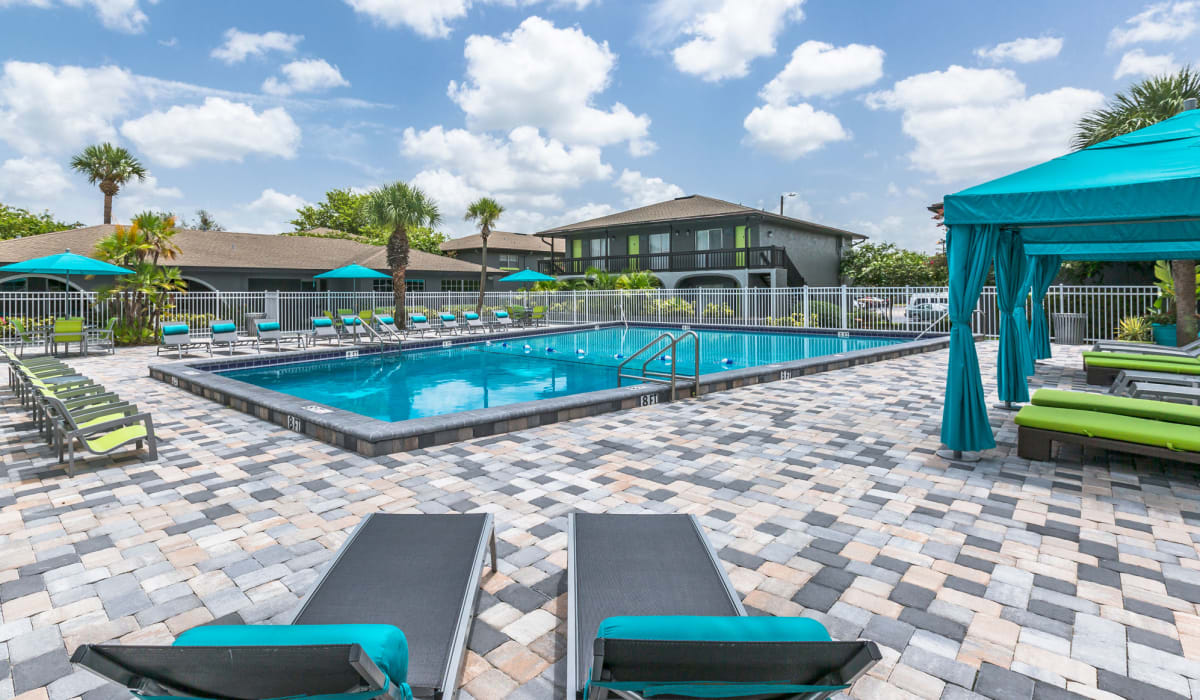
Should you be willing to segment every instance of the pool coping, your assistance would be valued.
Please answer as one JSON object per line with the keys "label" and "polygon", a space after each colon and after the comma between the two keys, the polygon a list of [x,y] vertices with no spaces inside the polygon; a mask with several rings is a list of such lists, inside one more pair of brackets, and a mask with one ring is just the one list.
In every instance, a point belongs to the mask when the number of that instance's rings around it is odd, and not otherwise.
{"label": "pool coping", "polygon": [[[216,373],[224,370],[346,358],[349,351],[358,356],[413,349],[449,347],[473,343],[620,326],[621,321],[523,329],[483,335],[460,335],[394,343],[298,350],[242,356],[187,359],[149,365],[150,377],[318,440],[368,456],[407,451],[500,434],[620,410],[670,402],[670,387],[662,384],[643,384],[394,422],[385,421],[235,380]],[[695,393],[699,396],[725,390],[808,375],[941,349],[949,344],[948,333],[875,348],[725,371],[702,376]],[[787,333],[839,335],[835,330],[706,324],[636,323],[629,325],[667,329],[728,330]],[[919,334],[894,331],[879,332],[854,331],[853,335],[904,338]],[[690,379],[676,382],[680,398],[691,397],[693,383]]]}

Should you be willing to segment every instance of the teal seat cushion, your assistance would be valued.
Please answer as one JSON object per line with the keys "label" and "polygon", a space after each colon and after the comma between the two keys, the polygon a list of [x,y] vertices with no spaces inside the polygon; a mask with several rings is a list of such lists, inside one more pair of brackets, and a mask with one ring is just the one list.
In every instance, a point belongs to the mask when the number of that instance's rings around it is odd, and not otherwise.
{"label": "teal seat cushion", "polygon": [[189,327],[185,324],[164,324],[161,329],[163,335],[165,336],[180,335],[189,333]]}
{"label": "teal seat cushion", "polygon": [[509,314],[505,311],[496,311],[494,313],[497,318],[507,318]]}
{"label": "teal seat cushion", "polygon": [[394,320],[392,316],[380,315],[376,317],[380,323],[387,325],[394,325]]}
{"label": "teal seat cushion", "polygon": [[333,324],[333,320],[328,318],[313,318],[312,323],[314,327],[331,327]]}
{"label": "teal seat cushion", "polygon": [[395,626],[382,624],[346,624],[342,625],[203,625],[191,628],[179,635],[173,645],[187,647],[288,646],[347,644],[358,644],[395,685],[403,686],[407,683],[408,655],[407,641],[402,631]]}
{"label": "teal seat cushion", "polygon": [[447,322],[455,321],[456,319],[453,314],[441,314],[441,320]]}
{"label": "teal seat cushion", "polygon": [[362,319],[357,316],[343,316],[342,321],[343,325],[362,325]]}
{"label": "teal seat cushion", "polygon": [[[825,627],[816,620],[796,617],[698,616],[624,616],[607,618],[599,626],[597,638],[649,641],[746,643],[763,642],[831,642],[831,638]],[[593,684],[614,690],[634,691],[647,698],[666,695],[699,698],[723,698],[778,694],[824,693],[845,689],[846,685],[803,685],[769,681],[757,682],[717,682],[680,678],[670,681],[588,681]]]}
{"label": "teal seat cushion", "polygon": [[468,312],[464,314],[465,319],[470,320],[479,320],[479,315],[472,312]]}
{"label": "teal seat cushion", "polygon": [[229,322],[224,323],[214,323],[211,327],[212,332],[217,333],[225,333],[236,332],[236,324]]}
{"label": "teal seat cushion", "polygon": [[417,315],[415,314],[411,316],[411,320],[415,323],[426,323],[428,318],[424,315]]}
{"label": "teal seat cushion", "polygon": [[257,325],[260,332],[278,331],[281,327],[279,322],[264,322]]}

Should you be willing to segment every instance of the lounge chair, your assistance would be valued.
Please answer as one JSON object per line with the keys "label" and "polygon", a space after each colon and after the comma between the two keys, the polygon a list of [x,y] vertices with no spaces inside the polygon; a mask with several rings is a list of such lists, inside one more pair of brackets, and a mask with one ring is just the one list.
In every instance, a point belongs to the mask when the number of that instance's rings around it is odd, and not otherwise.
{"label": "lounge chair", "polygon": [[1186,356],[1200,358],[1200,339],[1180,347],[1165,346],[1146,342],[1114,341],[1097,341],[1092,348],[1092,352],[1111,352],[1156,355],[1163,355]]}
{"label": "lounge chair", "polygon": [[364,328],[364,321],[358,315],[345,315],[341,317],[342,327],[342,333],[352,338],[355,343],[358,343],[361,337],[366,335],[366,331]]}
{"label": "lounge chair", "polygon": [[1200,407],[1166,402],[1088,393],[1041,389],[1034,394],[1030,404],[1022,408],[1014,418],[1018,428],[1018,455],[1025,459],[1045,461],[1051,459],[1052,443],[1057,442],[1195,463],[1200,463]]}
{"label": "lounge chair", "polygon": [[1200,387],[1200,375],[1181,374],[1177,373],[1136,370],[1120,370],[1110,387],[1108,393],[1116,395],[1132,395],[1132,386],[1136,383],[1146,383],[1169,384],[1190,387]]}
{"label": "lounge chair", "polygon": [[492,568],[497,564],[491,514],[371,514],[363,519],[301,604],[290,625],[205,625],[187,630],[169,646],[86,644],[75,649],[71,661],[140,695],[251,700],[339,696],[344,700],[376,698],[449,698],[455,695],[480,587],[481,565],[491,542]]}
{"label": "lounge chair", "polygon": [[314,344],[325,339],[330,345],[340,342],[340,337],[337,329],[334,324],[334,320],[324,316],[318,317],[311,317],[312,331],[312,340]]}
{"label": "lounge chair", "polygon": [[440,326],[438,329],[438,334],[444,333],[449,334],[457,334],[461,329],[456,316],[451,313],[443,313],[439,315],[440,321]]}
{"label": "lounge chair", "polygon": [[38,429],[47,436],[48,441],[57,446],[59,461],[63,462],[63,456],[66,445],[66,435],[70,428],[63,420],[62,414],[68,414],[78,430],[85,431],[95,426],[129,417],[139,413],[136,405],[122,400],[114,394],[99,395],[66,401],[50,396],[41,396],[46,405],[46,419]]}
{"label": "lounge chair", "polygon": [[240,335],[237,331],[236,323],[228,319],[212,321],[210,328],[211,333],[210,342],[210,355],[217,346],[226,346],[230,356],[234,353],[235,348],[242,346],[252,346],[256,351],[258,347],[258,339],[250,336]]}
{"label": "lounge chair", "polygon": [[69,353],[71,344],[75,343],[81,355],[87,355],[87,335],[84,329],[84,320],[80,318],[59,318],[54,321],[52,330],[49,336],[50,352],[55,356],[58,352],[58,346],[61,342],[64,347],[64,352]]}
{"label": "lounge chair", "polygon": [[538,306],[534,306],[529,316],[529,323],[535,327],[539,325],[546,325],[547,320],[546,307],[540,305]]}
{"label": "lounge chair", "polygon": [[359,312],[358,311],[358,316],[364,323],[369,324],[374,315],[372,310],[364,310]]}
{"label": "lounge chair", "polygon": [[621,697],[753,697],[762,700],[782,700],[786,698],[823,698],[847,688],[882,657],[876,644],[868,641],[834,642],[821,624],[812,619],[747,617],[738,596],[694,515],[615,515],[575,513],[568,517],[568,592],[567,697],[600,700],[613,693]]}
{"label": "lounge chair", "polygon": [[493,313],[494,318],[493,322],[495,326],[502,328],[513,327],[513,321],[508,312],[501,310],[495,310]]}
{"label": "lounge chair", "polygon": [[1190,403],[1194,405],[1200,405],[1200,387],[1156,382],[1132,382],[1129,388],[1129,396],[1133,398],[1149,399],[1164,401],[1176,401]]}
{"label": "lounge chair", "polygon": [[103,327],[87,329],[85,332],[86,337],[85,340],[89,353],[92,348],[107,349],[109,354],[115,353],[115,328],[119,320],[116,316],[112,316]]}
{"label": "lounge chair", "polygon": [[409,326],[410,332],[419,334],[423,336],[426,333],[437,333],[430,323],[425,315],[421,314],[411,314],[409,318]]}
{"label": "lounge chair", "polygon": [[255,332],[261,349],[264,343],[274,343],[276,351],[282,350],[282,342],[295,342],[299,348],[303,348],[305,343],[304,336],[297,334],[286,334],[281,330],[281,325],[278,321],[264,320],[255,320]]}
{"label": "lounge chair", "polygon": [[1141,355],[1130,353],[1092,352],[1083,352],[1083,360],[1088,383],[1098,385],[1111,385],[1122,370],[1134,370],[1195,375],[1200,375],[1200,359],[1177,356]]}
{"label": "lounge chair", "polygon": [[182,358],[183,354],[192,350],[203,348],[211,354],[211,344],[206,341],[195,340],[190,335],[190,329],[186,323],[163,323],[160,330],[160,342],[156,350],[156,356],[165,351],[176,351],[178,358]]}
{"label": "lounge chair", "polygon": [[486,326],[480,318],[479,314],[472,312],[466,312],[464,315],[464,320],[466,324],[465,330],[469,333],[480,332],[486,332]]}
{"label": "lounge chair", "polygon": [[62,449],[65,445],[68,457],[68,476],[74,476],[76,445],[94,454],[105,455],[132,443],[139,450],[145,442],[150,460],[157,459],[156,439],[150,414],[144,413],[122,414],[118,417],[103,421],[89,420],[81,425],[56,397],[46,395],[45,399],[54,419],[59,422],[58,433],[60,462],[62,458]]}
{"label": "lounge chair", "polygon": [[7,319],[17,335],[19,343],[17,349],[19,354],[23,357],[23,353],[26,348],[35,348],[44,353],[48,351],[48,334],[44,331],[32,331],[27,328],[24,322],[16,318]]}
{"label": "lounge chair", "polygon": [[400,342],[403,338],[404,334],[395,324],[393,316],[386,313],[376,313],[373,319],[380,334]]}

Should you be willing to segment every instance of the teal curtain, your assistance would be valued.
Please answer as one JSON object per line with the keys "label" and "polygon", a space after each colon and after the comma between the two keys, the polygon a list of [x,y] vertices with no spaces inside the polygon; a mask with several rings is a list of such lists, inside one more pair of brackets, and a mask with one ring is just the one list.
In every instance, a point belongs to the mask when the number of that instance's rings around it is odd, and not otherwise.
{"label": "teal curtain", "polygon": [[1047,359],[1052,357],[1047,320],[1047,310],[1045,306],[1045,299],[1049,287],[1058,273],[1062,259],[1059,255],[1033,257],[1030,277],[1032,300],[1032,317],[1030,333],[1031,356],[1036,360]]}
{"label": "teal curtain", "polygon": [[951,450],[974,451],[995,447],[995,441],[989,424],[983,386],[971,326],[971,320],[991,265],[1000,228],[993,224],[969,225],[950,225],[947,237],[947,249],[950,293],[948,314],[952,324],[950,334],[950,349],[941,435],[942,442]]}
{"label": "teal curtain", "polygon": [[1006,230],[999,233],[996,248],[996,279],[997,303],[999,310],[999,348],[997,382],[999,400],[1017,403],[1027,402],[1029,398],[1026,377],[1033,373],[1033,360],[1030,354],[1029,335],[1026,319],[1025,302],[1029,288],[1030,260],[1025,254],[1019,232]]}

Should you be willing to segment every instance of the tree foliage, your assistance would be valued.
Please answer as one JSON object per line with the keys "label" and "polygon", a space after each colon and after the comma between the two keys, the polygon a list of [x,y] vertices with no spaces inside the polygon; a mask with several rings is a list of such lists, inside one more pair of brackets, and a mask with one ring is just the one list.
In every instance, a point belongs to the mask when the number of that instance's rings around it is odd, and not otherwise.
{"label": "tree foliage", "polygon": [[34,213],[22,208],[14,207],[0,203],[0,240],[5,240],[82,227],[82,222],[68,223],[56,220],[50,212]]}
{"label": "tree foliage", "polygon": [[487,248],[489,236],[493,227],[504,211],[504,207],[491,197],[481,197],[469,205],[463,219],[474,222],[480,227],[481,244],[480,283],[476,310],[476,314],[481,314],[487,285]]}
{"label": "tree foliage", "polygon": [[106,142],[101,144],[88,146],[72,158],[70,165],[72,169],[86,176],[90,184],[97,184],[104,196],[103,224],[111,224],[112,200],[123,185],[132,180],[144,181],[148,174],[144,166],[125,149]]}
{"label": "tree foliage", "polygon": [[134,218],[129,227],[117,226],[113,233],[97,242],[93,253],[96,257],[132,270],[133,274],[117,276],[111,285],[99,290],[99,302],[118,304],[120,322],[114,332],[118,342],[129,344],[153,342],[160,318],[169,307],[169,293],[187,289],[179,268],[159,266],[160,261],[174,259],[180,250],[171,239],[177,232],[174,217],[153,212],[143,212]]}
{"label": "tree foliage", "polygon": [[216,221],[214,217],[205,209],[200,209],[196,211],[197,218],[192,227],[194,230],[207,231],[225,231],[224,227]]}
{"label": "tree foliage", "polygon": [[368,236],[370,221],[365,206],[370,196],[370,193],[355,193],[347,189],[332,189],[327,192],[324,201],[314,205],[308,205],[297,209],[297,217],[289,222],[297,233],[319,228],[331,229],[355,236]]}
{"label": "tree foliage", "polygon": [[840,274],[852,284],[859,286],[885,287],[920,286],[941,286],[947,284],[947,270],[943,256],[932,256],[919,252],[902,249],[891,243],[870,243],[864,242],[852,248],[844,255],[840,265]]}
{"label": "tree foliage", "polygon": [[406,315],[404,311],[406,294],[405,275],[409,260],[410,244],[410,231],[419,228],[432,228],[441,222],[441,215],[437,203],[422,190],[399,181],[372,190],[363,210],[370,225],[383,230],[390,230],[386,245],[386,258],[392,273],[394,301],[400,327],[404,327]]}

